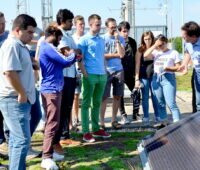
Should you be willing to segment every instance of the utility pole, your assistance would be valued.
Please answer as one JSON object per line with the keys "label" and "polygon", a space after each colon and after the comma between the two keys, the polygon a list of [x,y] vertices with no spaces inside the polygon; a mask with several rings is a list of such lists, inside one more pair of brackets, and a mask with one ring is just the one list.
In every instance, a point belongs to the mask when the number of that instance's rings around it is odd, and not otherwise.
{"label": "utility pole", "polygon": [[47,25],[51,22],[53,21],[53,11],[52,4],[52,0],[41,0],[42,12],[42,24],[43,30],[46,29]]}
{"label": "utility pole", "polygon": [[24,13],[22,14],[27,14],[28,12],[28,7],[27,0],[17,0],[17,2],[16,7],[17,5],[16,10],[17,8],[16,14],[18,15]]}
{"label": "utility pole", "polygon": [[[182,18],[181,21],[182,19],[181,23],[182,23],[181,27],[184,23],[184,0],[182,0],[181,5],[181,15]],[[182,54],[184,57],[184,41],[182,37]]]}
{"label": "utility pole", "polygon": [[128,21],[129,22],[131,27],[130,34],[131,36],[135,37],[135,0],[122,0],[121,7],[121,17],[124,21]]}

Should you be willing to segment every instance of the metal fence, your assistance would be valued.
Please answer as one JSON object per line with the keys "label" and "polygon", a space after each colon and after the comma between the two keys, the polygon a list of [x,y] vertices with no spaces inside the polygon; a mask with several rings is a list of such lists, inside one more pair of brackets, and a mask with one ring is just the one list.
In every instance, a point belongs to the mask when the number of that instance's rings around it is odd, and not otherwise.
{"label": "metal fence", "polygon": [[[156,25],[152,26],[135,26],[135,32],[134,30],[135,35],[132,35],[130,31],[130,36],[134,38],[136,41],[138,45],[140,42],[141,37],[143,32],[148,31],[152,31],[155,37],[156,36],[159,34],[162,34],[166,36],[167,36],[167,26],[161,25]],[[106,31],[106,27],[102,27],[100,33],[100,34],[104,34]],[[88,32],[89,28],[87,26],[85,29],[85,32]],[[72,34],[75,30],[75,29],[74,27],[72,30]]]}

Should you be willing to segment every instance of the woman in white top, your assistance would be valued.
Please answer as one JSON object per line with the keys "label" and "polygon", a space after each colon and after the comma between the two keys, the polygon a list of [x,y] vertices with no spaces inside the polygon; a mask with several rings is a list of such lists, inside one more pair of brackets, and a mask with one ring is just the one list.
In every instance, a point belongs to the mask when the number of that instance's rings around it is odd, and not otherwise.
{"label": "woman in white top", "polygon": [[147,50],[145,51],[144,56],[145,57],[152,57],[154,60],[154,72],[152,84],[153,90],[158,101],[158,111],[160,115],[161,120],[164,121],[167,119],[166,103],[169,108],[172,114],[173,122],[176,122],[180,120],[180,112],[178,107],[176,103],[176,80],[175,73],[180,65],[181,60],[180,60],[178,52],[174,50],[168,49],[167,45],[168,41],[168,39],[163,35],[159,35],[156,39],[155,44]]}

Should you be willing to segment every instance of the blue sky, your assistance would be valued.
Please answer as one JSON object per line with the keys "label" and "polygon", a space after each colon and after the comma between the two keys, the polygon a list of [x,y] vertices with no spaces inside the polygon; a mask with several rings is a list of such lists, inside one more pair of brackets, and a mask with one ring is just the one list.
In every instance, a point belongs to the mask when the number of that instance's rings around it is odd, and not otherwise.
{"label": "blue sky", "polygon": [[[121,21],[120,14],[121,0],[53,0],[53,13],[54,19],[57,12],[61,8],[66,8],[71,10],[75,15],[80,14],[87,18],[90,14],[95,13],[99,14],[102,18],[104,24],[105,19],[109,17],[113,17],[119,22]],[[165,25],[166,21],[166,16],[161,14],[158,9],[160,4],[164,4],[165,0],[135,0],[135,6],[136,10],[135,12],[136,16],[135,20],[137,25]],[[181,0],[168,0],[168,23],[169,33],[168,31],[169,36],[176,36],[180,35],[180,28],[182,24]],[[184,22],[191,20],[196,21],[198,24],[200,19],[199,17],[200,11],[199,13],[200,1],[198,0],[184,0]],[[0,11],[4,12],[6,17],[7,25],[7,29],[11,29],[11,20],[15,18],[16,14],[16,4],[17,0],[8,0],[2,2],[0,7]],[[35,17],[37,21],[39,26],[41,27],[41,0],[29,0],[29,14]]]}

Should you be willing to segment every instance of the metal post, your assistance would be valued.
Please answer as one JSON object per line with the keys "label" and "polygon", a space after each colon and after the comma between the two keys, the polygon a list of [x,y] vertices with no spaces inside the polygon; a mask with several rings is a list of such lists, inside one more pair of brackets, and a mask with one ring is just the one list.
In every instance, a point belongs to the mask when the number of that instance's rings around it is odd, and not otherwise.
{"label": "metal post", "polygon": [[52,0],[43,0],[41,1],[42,5],[41,3],[42,9],[42,23],[43,29],[46,29],[47,25],[51,22],[53,21],[53,13],[52,4]]}
{"label": "metal post", "polygon": [[[182,15],[182,21],[181,19],[182,26],[184,23],[184,0],[182,0],[182,9],[181,7]],[[182,37],[182,54],[184,57],[184,42]]]}
{"label": "metal post", "polygon": [[132,0],[132,33],[134,39],[135,37],[135,0]]}
{"label": "metal post", "polygon": [[27,0],[17,0],[17,5],[16,3],[17,9],[16,14],[18,15],[24,13],[22,14],[27,14]]}

